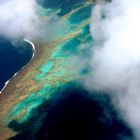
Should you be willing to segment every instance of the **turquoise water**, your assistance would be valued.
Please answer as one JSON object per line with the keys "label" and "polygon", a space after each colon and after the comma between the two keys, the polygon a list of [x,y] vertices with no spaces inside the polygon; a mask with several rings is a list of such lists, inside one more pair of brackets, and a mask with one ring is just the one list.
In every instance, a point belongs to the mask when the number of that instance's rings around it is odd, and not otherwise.
{"label": "turquoise water", "polygon": [[77,7],[81,6],[84,2],[84,0],[54,0],[56,1],[48,0],[38,0],[40,5],[41,5],[46,8],[55,9],[60,9],[60,13],[59,11],[58,14],[59,16],[63,16],[71,11]]}
{"label": "turquoise water", "polygon": [[71,16],[69,20],[70,20],[71,24],[78,24],[89,18],[90,18],[91,15],[92,5],[87,5],[89,6],[84,7],[76,12],[76,13]]}
{"label": "turquoise water", "polygon": [[53,67],[54,63],[53,61],[49,61],[48,63],[44,65],[39,69],[40,73],[40,74],[35,77],[36,80],[42,80]]}

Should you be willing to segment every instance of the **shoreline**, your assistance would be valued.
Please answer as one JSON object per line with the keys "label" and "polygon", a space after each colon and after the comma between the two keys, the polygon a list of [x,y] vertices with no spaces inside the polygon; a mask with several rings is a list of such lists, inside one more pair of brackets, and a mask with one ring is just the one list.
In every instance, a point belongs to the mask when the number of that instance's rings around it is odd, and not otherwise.
{"label": "shoreline", "polygon": [[36,53],[35,45],[29,40],[25,38],[24,41],[28,43],[32,46],[33,52],[32,57],[29,62],[25,65],[18,71],[7,81],[5,83],[3,88],[2,89],[1,91],[0,89],[0,94],[2,94],[2,93],[5,89],[11,80],[22,71],[25,67],[29,65],[34,58],[34,57]]}

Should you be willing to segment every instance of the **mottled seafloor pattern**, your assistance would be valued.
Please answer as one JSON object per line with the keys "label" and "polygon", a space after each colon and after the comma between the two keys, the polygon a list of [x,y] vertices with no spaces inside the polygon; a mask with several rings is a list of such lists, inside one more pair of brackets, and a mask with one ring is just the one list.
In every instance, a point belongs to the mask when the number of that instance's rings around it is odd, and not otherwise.
{"label": "mottled seafloor pattern", "polygon": [[[31,127],[33,134],[37,131],[42,122],[43,118],[47,115],[47,111],[43,112],[38,115],[37,112],[37,108],[45,102],[48,101],[48,104],[54,97],[59,95],[64,88],[68,86],[68,83],[72,82],[78,78],[83,77],[88,73],[88,67],[86,63],[86,58],[83,62],[79,63],[75,57],[75,53],[78,57],[78,60],[84,53],[84,56],[89,55],[87,50],[92,44],[92,39],[89,30],[90,17],[92,8],[92,1],[76,0],[72,1],[68,0],[67,1],[59,0],[52,1],[52,0],[45,1],[41,0],[43,1],[39,1],[38,10],[41,20],[45,21],[46,27],[46,41],[41,43],[41,40],[35,40],[35,44],[40,50],[40,55],[36,58],[29,64],[25,70],[24,74],[20,76],[14,81],[12,86],[13,90],[9,92],[8,88],[2,93],[8,96],[2,99],[0,109],[0,116],[1,114],[0,123],[0,132],[3,139],[13,136],[17,133],[24,129],[26,123],[30,120],[33,125]],[[13,94],[10,96],[7,94]]]}

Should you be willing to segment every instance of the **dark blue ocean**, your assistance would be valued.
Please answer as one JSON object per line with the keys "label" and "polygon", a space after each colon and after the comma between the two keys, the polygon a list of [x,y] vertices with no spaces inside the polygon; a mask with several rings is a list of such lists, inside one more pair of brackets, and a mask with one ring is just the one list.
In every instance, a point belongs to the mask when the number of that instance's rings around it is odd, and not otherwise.
{"label": "dark blue ocean", "polygon": [[33,50],[30,44],[26,42],[21,40],[22,41],[17,42],[13,42],[5,38],[1,37],[0,38],[0,91],[4,86],[6,81],[8,80],[25,65],[29,62],[32,57]]}

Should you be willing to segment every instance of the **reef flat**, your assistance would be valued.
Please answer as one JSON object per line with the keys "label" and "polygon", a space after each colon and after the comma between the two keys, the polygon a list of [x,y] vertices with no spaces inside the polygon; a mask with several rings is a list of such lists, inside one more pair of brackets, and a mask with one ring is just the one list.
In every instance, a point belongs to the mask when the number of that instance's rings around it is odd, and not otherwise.
{"label": "reef flat", "polygon": [[[52,0],[45,1],[41,0],[43,1],[39,1],[38,9],[38,13],[41,19],[45,21],[46,25],[47,33],[45,37],[47,41],[37,40],[32,40],[36,48],[36,52],[33,60],[15,77],[11,79],[9,83],[0,96],[0,139],[5,140],[10,138],[25,131],[30,131],[32,136],[37,132],[41,125],[45,116],[47,115],[47,107],[45,111],[40,111],[39,109],[42,104],[47,102],[51,102],[55,96],[59,95],[64,88],[69,85],[69,83],[85,76],[88,72],[88,66],[85,58],[85,61],[80,63],[75,56],[79,57],[89,55],[87,49],[89,50],[92,45],[92,40],[89,29],[90,18],[93,2],[89,0],[89,1],[82,0],[66,1],[61,0],[51,1]],[[27,129],[26,125],[32,124]]]}

